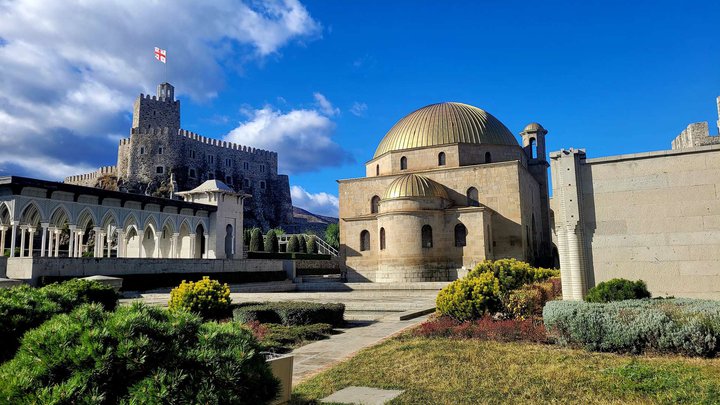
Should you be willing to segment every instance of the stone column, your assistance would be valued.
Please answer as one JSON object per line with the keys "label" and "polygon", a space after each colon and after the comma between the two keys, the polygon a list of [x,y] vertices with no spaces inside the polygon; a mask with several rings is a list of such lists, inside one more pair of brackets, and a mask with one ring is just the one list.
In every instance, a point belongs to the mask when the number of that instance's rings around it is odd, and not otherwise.
{"label": "stone column", "polygon": [[4,256],[5,250],[5,238],[7,229],[8,228],[4,226],[0,226],[0,256]]}
{"label": "stone column", "polygon": [[31,228],[28,228],[29,235],[29,239],[28,256],[32,258],[33,256],[34,235],[37,229],[33,227],[29,227]]}
{"label": "stone column", "polygon": [[101,238],[100,234],[102,230],[102,228],[98,227],[94,227],[93,229],[95,237],[95,242],[94,247],[93,256],[97,258],[102,256],[102,251],[98,251],[100,247],[101,242]]}
{"label": "stone column", "polygon": [[20,250],[19,257],[25,257],[25,238],[26,228],[25,226],[21,226],[20,230],[21,230]]}
{"label": "stone column", "polygon": [[47,239],[48,228],[49,224],[47,223],[41,223],[42,230],[41,243],[41,248],[40,257],[45,257],[46,253]]}
{"label": "stone column", "polygon": [[190,234],[190,258],[195,259],[196,250],[196,234]]}
{"label": "stone column", "polygon": [[112,234],[106,234],[105,240],[104,241],[107,245],[107,253],[106,257],[109,258],[111,257],[112,246],[111,245],[111,240]]}
{"label": "stone column", "polygon": [[54,255],[54,247],[55,233],[55,229],[53,228],[49,228],[48,231],[49,235],[47,249],[47,257],[53,257]]}
{"label": "stone column", "polygon": [[105,257],[104,256],[105,248],[105,240],[106,236],[105,232],[101,231],[99,231],[96,235],[96,248],[97,252],[96,257],[101,258]]}
{"label": "stone column", "polygon": [[142,233],[138,233],[139,245],[139,252],[138,256],[139,258],[143,258],[145,257],[144,246],[144,240],[145,232],[143,231]]}
{"label": "stone column", "polygon": [[179,233],[175,233],[172,235],[171,244],[171,250],[170,257],[174,259],[180,258],[179,257],[179,252],[177,248],[178,243]]}
{"label": "stone column", "polygon": [[77,232],[76,254],[75,258],[76,257],[80,258],[82,257],[83,249],[82,239],[84,235],[84,231],[79,231],[81,232]]}
{"label": "stone column", "polygon": [[55,236],[54,256],[55,257],[59,257],[60,252],[59,247],[60,249],[60,242],[61,230],[56,228],[54,232]]}
{"label": "stone column", "polygon": [[15,257],[15,249],[16,243],[18,222],[12,222],[11,224],[12,228],[11,233],[10,257]]}
{"label": "stone column", "polygon": [[156,232],[154,239],[155,242],[152,257],[155,258],[161,258],[161,252],[159,244],[160,243],[160,239],[157,233]]}
{"label": "stone column", "polygon": [[75,257],[75,252],[76,232],[76,226],[74,225],[70,225],[69,227],[70,233],[69,242],[68,253],[68,257]]}
{"label": "stone column", "polygon": [[202,256],[203,258],[207,259],[209,255],[209,234],[206,233],[204,236],[205,244],[205,252],[201,252],[203,253]]}
{"label": "stone column", "polygon": [[124,231],[120,230],[118,230],[118,232],[117,257],[120,258],[125,257],[125,249],[126,251],[125,240]]}

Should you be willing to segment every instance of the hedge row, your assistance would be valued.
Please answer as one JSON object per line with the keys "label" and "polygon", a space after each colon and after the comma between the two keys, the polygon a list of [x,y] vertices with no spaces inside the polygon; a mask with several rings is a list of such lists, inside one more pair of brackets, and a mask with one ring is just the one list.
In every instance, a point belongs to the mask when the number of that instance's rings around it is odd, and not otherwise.
{"label": "hedge row", "polygon": [[81,306],[70,314],[59,315],[26,334],[16,357],[0,366],[0,403],[15,404],[221,404],[267,404],[276,396],[279,384],[272,374],[251,331],[234,322],[218,323],[205,323],[196,315],[182,311],[171,311],[139,304],[119,308],[114,312],[105,312],[98,304]]}
{"label": "hedge row", "polygon": [[39,289],[24,285],[6,289],[0,289],[0,336],[2,340],[0,347],[0,362],[13,356],[23,335],[29,330],[37,327],[55,315],[69,312],[82,304],[91,303],[101,304],[106,310],[114,310],[117,304],[118,296],[113,288],[94,281],[75,279],[60,283],[52,284]]}
{"label": "hedge row", "polygon": [[330,260],[331,256],[327,254],[303,253],[289,253],[277,252],[273,253],[265,252],[254,252],[250,251],[248,254],[248,259],[265,259],[288,260]]}
{"label": "hedge row", "polygon": [[323,323],[335,326],[341,326],[344,322],[344,314],[345,308],[344,304],[324,304],[308,302],[294,301],[288,301],[239,306],[233,310],[233,319],[238,322],[247,323],[253,322],[281,324],[286,326],[305,325]]}
{"label": "hedge row", "polygon": [[641,353],[647,350],[707,357],[714,357],[720,349],[720,302],[716,301],[687,299],[676,299],[629,300],[606,303],[592,303],[573,301],[553,301],[546,304],[543,313],[544,322],[547,330],[559,344],[583,346],[588,349],[597,351]]}

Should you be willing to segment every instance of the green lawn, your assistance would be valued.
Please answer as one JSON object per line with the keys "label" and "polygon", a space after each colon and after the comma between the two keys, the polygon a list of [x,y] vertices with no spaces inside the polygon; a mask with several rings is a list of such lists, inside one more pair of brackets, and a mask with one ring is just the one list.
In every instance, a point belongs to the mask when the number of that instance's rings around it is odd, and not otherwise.
{"label": "green lawn", "polygon": [[632,356],[595,353],[546,345],[432,338],[399,337],[363,351],[351,359],[298,385],[293,392],[293,404],[309,404],[349,385],[401,389],[407,390],[391,404],[560,403],[602,404],[611,403],[720,403],[720,359],[708,359],[650,356]]}

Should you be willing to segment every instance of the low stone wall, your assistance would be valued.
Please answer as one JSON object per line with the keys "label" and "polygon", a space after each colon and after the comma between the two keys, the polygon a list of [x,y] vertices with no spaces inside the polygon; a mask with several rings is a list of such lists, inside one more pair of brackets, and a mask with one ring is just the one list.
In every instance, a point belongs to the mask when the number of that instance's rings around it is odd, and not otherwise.
{"label": "low stone wall", "polygon": [[282,260],[251,260],[171,259],[106,258],[102,259],[86,258],[9,258],[7,262],[7,277],[26,281],[36,285],[41,279],[61,279],[99,275],[127,278],[134,276],[174,276],[206,274],[219,275],[227,275],[241,273],[286,273],[286,269]]}

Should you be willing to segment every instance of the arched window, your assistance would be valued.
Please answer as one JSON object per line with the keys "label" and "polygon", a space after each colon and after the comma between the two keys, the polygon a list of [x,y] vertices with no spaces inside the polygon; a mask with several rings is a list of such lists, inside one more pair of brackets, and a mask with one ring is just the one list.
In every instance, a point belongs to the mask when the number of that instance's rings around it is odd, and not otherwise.
{"label": "arched window", "polygon": [[440,152],[438,156],[438,165],[440,166],[444,166],[446,163],[446,156],[444,152]]}
{"label": "arched window", "polygon": [[490,152],[486,152],[485,155],[485,163],[491,163],[492,161],[491,154]]}
{"label": "arched window", "polygon": [[377,165],[376,166],[376,176],[379,176],[380,170],[379,164]]}
{"label": "arched window", "polygon": [[465,226],[461,223],[458,223],[455,227],[454,231],[455,239],[455,246],[458,247],[462,247],[466,246],[466,242],[467,230]]}
{"label": "arched window", "polygon": [[384,227],[383,229],[382,227],[380,230],[380,250],[384,250],[386,246],[385,231]]}
{"label": "arched window", "polygon": [[534,138],[530,138],[529,143],[531,155],[530,157],[534,159],[535,158],[537,158],[536,141],[536,139]]}
{"label": "arched window", "polygon": [[475,206],[475,207],[479,206],[479,199],[478,190],[474,187],[470,187],[467,191],[467,205],[470,206]]}
{"label": "arched window", "polygon": [[402,170],[406,170],[407,168],[407,159],[404,155],[400,160],[400,169]]}
{"label": "arched window", "polygon": [[366,251],[370,250],[370,235],[368,231],[367,230],[363,230],[360,235],[360,251]]}
{"label": "arched window", "polygon": [[422,246],[424,248],[432,248],[433,246],[432,230],[431,226],[427,225],[424,225],[421,230]]}
{"label": "arched window", "polygon": [[379,207],[380,197],[376,195],[377,196],[373,196],[371,200],[371,213],[375,214],[379,212]]}

